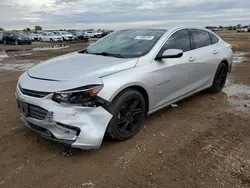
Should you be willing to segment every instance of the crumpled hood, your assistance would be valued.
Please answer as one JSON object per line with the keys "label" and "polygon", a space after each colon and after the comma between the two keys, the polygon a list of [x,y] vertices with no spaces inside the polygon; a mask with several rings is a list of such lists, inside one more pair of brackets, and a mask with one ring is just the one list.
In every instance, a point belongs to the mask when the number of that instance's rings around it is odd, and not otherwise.
{"label": "crumpled hood", "polygon": [[95,79],[111,74],[124,70],[132,68],[136,65],[138,58],[129,59],[110,57],[97,55],[86,54],[75,52],[68,54],[64,55],[48,60],[37,65],[28,70],[28,74],[32,77],[36,78],[53,80],[60,81],[70,81],[76,79]]}

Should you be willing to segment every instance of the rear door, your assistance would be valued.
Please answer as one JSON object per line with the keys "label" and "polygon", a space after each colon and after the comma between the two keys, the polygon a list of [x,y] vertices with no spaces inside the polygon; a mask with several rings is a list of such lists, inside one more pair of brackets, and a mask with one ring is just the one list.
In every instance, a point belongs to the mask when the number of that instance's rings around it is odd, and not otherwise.
{"label": "rear door", "polygon": [[216,70],[218,63],[220,60],[219,56],[220,50],[217,45],[212,43],[212,39],[210,33],[204,30],[198,29],[190,29],[191,36],[192,40],[193,58],[194,56],[193,63],[195,67],[195,71],[194,74],[196,75],[197,81],[197,86],[199,85],[200,88],[208,87],[213,79],[215,70]]}

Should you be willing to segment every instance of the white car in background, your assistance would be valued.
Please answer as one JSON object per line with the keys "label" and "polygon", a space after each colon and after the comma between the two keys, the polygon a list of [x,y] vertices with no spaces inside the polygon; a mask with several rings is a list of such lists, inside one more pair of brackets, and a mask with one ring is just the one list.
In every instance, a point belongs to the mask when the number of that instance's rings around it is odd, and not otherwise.
{"label": "white car in background", "polygon": [[241,29],[237,29],[237,32],[248,32],[248,28],[239,28]]}
{"label": "white car in background", "polygon": [[34,41],[38,41],[39,39],[39,35],[36,33],[29,32],[25,34],[29,37],[30,40]]}
{"label": "white car in background", "polygon": [[85,35],[86,35],[90,38],[94,38],[95,34],[93,31],[85,31]]}
{"label": "white car in background", "polygon": [[103,33],[103,32],[98,31],[94,33],[94,37],[97,38],[101,38]]}
{"label": "white car in background", "polygon": [[4,42],[3,41],[3,31],[0,31],[0,43]]}
{"label": "white car in background", "polygon": [[55,42],[62,41],[62,37],[58,35],[53,34],[55,33],[49,32],[45,32],[41,34],[40,37],[40,41],[49,42]]}
{"label": "white car in background", "polygon": [[61,36],[63,41],[70,41],[74,40],[74,36],[70,33],[65,31],[58,31],[54,32],[56,34],[54,35]]}

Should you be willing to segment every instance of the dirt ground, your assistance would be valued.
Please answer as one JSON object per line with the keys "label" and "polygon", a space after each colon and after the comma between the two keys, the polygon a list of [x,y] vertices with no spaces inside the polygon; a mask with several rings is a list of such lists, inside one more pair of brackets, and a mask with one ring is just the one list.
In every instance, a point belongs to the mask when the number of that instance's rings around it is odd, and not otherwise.
{"label": "dirt ground", "polygon": [[32,51],[33,47],[48,46],[52,44],[42,44],[38,43],[31,46],[7,46],[0,45],[0,50],[7,50],[8,57],[1,60],[0,55],[0,179],[0,187],[9,188],[39,188],[43,187],[50,188],[133,188],[180,188],[184,187],[193,188],[223,188],[250,187],[250,115],[250,55],[242,52],[250,52],[250,33],[220,32],[219,34],[234,47],[235,55],[233,71],[230,75],[224,92],[217,94],[208,94],[203,92],[178,103],[178,107],[164,109],[146,118],[141,130],[134,138],[124,142],[115,142],[106,138],[100,150],[84,151],[78,151],[69,157],[64,157],[59,146],[49,141],[42,139],[37,143],[37,134],[25,128],[19,117],[14,95],[17,79],[22,72],[18,71],[21,65],[27,62],[38,62],[65,53],[81,49],[88,45],[87,43],[72,43],[70,47],[58,50],[42,51]]}

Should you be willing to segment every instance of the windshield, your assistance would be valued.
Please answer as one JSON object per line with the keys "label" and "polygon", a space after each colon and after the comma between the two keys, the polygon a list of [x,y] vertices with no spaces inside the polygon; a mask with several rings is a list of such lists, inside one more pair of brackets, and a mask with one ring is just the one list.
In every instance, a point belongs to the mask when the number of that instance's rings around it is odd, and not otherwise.
{"label": "windshield", "polygon": [[137,29],[139,30],[133,29],[135,30],[122,30],[109,35],[103,39],[99,41],[98,41],[87,48],[87,52],[91,54],[100,54],[105,52],[107,54],[118,54],[122,57],[127,58],[138,57],[147,54],[159,39],[166,31],[166,30],[143,29]]}

